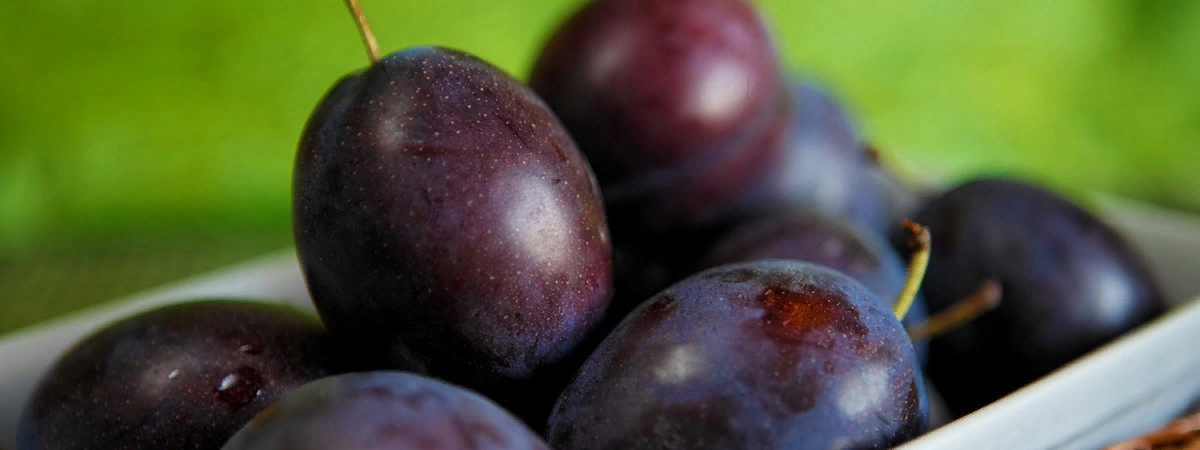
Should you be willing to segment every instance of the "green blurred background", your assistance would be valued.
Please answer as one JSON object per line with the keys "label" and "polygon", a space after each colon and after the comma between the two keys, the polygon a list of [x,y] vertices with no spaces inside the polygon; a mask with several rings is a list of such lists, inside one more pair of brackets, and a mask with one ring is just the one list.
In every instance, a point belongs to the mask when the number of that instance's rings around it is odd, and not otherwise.
{"label": "green blurred background", "polygon": [[[300,128],[318,97],[341,75],[366,64],[365,56],[344,5],[338,0],[264,1],[200,0],[121,2],[98,0],[6,1],[0,9],[0,298],[0,333],[81,307],[290,245],[289,196],[291,163]],[[759,3],[776,34],[787,66],[829,84],[863,122],[871,138],[908,168],[931,178],[956,179],[984,169],[1020,172],[1067,192],[1099,190],[1189,211],[1200,209],[1200,2],[1183,0],[934,1],[851,0],[843,2],[764,0]],[[417,44],[443,44],[472,52],[523,78],[546,35],[580,0],[362,0],[385,52]]]}

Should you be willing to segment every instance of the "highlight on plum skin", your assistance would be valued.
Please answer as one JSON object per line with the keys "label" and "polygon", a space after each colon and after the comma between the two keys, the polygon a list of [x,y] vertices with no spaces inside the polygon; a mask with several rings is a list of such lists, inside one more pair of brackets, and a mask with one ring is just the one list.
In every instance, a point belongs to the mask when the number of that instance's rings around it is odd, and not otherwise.
{"label": "highlight on plum skin", "polygon": [[741,0],[593,0],[574,12],[547,39],[530,74],[530,85],[559,116],[593,166],[603,190],[617,242],[647,230],[659,232],[700,225],[722,214],[756,177],[774,148],[771,132],[786,121],[788,105],[774,44],[764,21],[751,3]]}

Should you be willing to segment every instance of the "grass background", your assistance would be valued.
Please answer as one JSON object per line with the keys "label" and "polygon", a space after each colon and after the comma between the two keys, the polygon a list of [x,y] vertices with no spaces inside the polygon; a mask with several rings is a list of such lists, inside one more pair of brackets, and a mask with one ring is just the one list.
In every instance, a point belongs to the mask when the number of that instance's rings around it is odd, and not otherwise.
{"label": "grass background", "polygon": [[[207,0],[147,1],[49,0],[7,3],[0,10],[0,313],[0,333],[74,309],[290,245],[289,196],[291,163],[302,124],[320,95],[341,75],[366,64],[365,56],[344,5],[336,0],[259,1]],[[757,3],[775,33],[786,66],[830,85],[862,122],[870,137],[904,165],[932,177],[956,179],[989,169],[1025,174],[1062,191],[1099,190],[1189,211],[1200,209],[1200,2],[1181,0],[1059,0],[1055,1],[943,0],[851,0],[839,2],[764,0]],[[473,52],[523,79],[544,38],[579,0],[362,0],[385,51],[433,43]]]}

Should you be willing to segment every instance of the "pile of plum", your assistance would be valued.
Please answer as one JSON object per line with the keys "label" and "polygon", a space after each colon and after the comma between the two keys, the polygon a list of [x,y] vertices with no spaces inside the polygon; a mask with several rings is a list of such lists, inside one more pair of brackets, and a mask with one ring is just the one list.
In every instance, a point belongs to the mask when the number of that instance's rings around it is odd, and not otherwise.
{"label": "pile of plum", "polygon": [[915,187],[892,175],[851,117],[826,88],[783,70],[764,18],[745,0],[594,0],[578,9],[549,37],[526,84],[470,54],[439,47],[412,47],[381,57],[358,6],[352,2],[372,64],[337,81],[313,110],[299,143],[293,186],[294,238],[304,276],[319,317],[281,306],[240,299],[198,299],[147,311],[110,325],[74,345],[45,376],[23,412],[18,449],[871,449],[897,446],[930,430],[928,379],[955,417],[979,409],[1166,311],[1166,303],[1151,276],[1121,238],[1089,212],[1028,181],[999,177],[975,178],[943,191]]}

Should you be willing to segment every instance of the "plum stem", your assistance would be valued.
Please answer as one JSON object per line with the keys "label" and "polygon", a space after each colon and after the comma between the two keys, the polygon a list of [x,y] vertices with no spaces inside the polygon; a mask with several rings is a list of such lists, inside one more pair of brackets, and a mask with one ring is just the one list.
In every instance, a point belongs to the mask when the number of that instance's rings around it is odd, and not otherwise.
{"label": "plum stem", "polygon": [[357,0],[344,0],[355,20],[369,59],[372,64],[378,62],[381,58],[379,47],[375,36]]}
{"label": "plum stem", "polygon": [[998,306],[1001,300],[1002,294],[1001,286],[997,281],[989,279],[984,281],[968,296],[924,321],[909,328],[908,333],[911,340],[918,341],[940,335],[956,327],[974,319]]}
{"label": "plum stem", "polygon": [[1200,440],[1200,412],[1173,421],[1161,428],[1142,435],[1135,438],[1117,443],[1105,448],[1104,450],[1150,450],[1169,445],[1173,448],[1177,445],[1190,444],[1190,446],[1181,448],[1195,448],[1195,443],[1187,441],[1191,439]]}
{"label": "plum stem", "polygon": [[937,188],[931,185],[929,181],[894,156],[894,152],[885,151],[873,143],[864,141],[861,145],[863,153],[869,163],[887,173],[892,174],[895,181],[903,186],[913,190],[919,195],[925,195],[931,192],[935,192]]}
{"label": "plum stem", "polygon": [[908,220],[904,220],[902,224],[909,233],[909,245],[913,247],[913,251],[904,285],[893,306],[893,310],[898,320],[903,320],[913,303],[927,268],[931,250],[931,237],[928,228]]}

